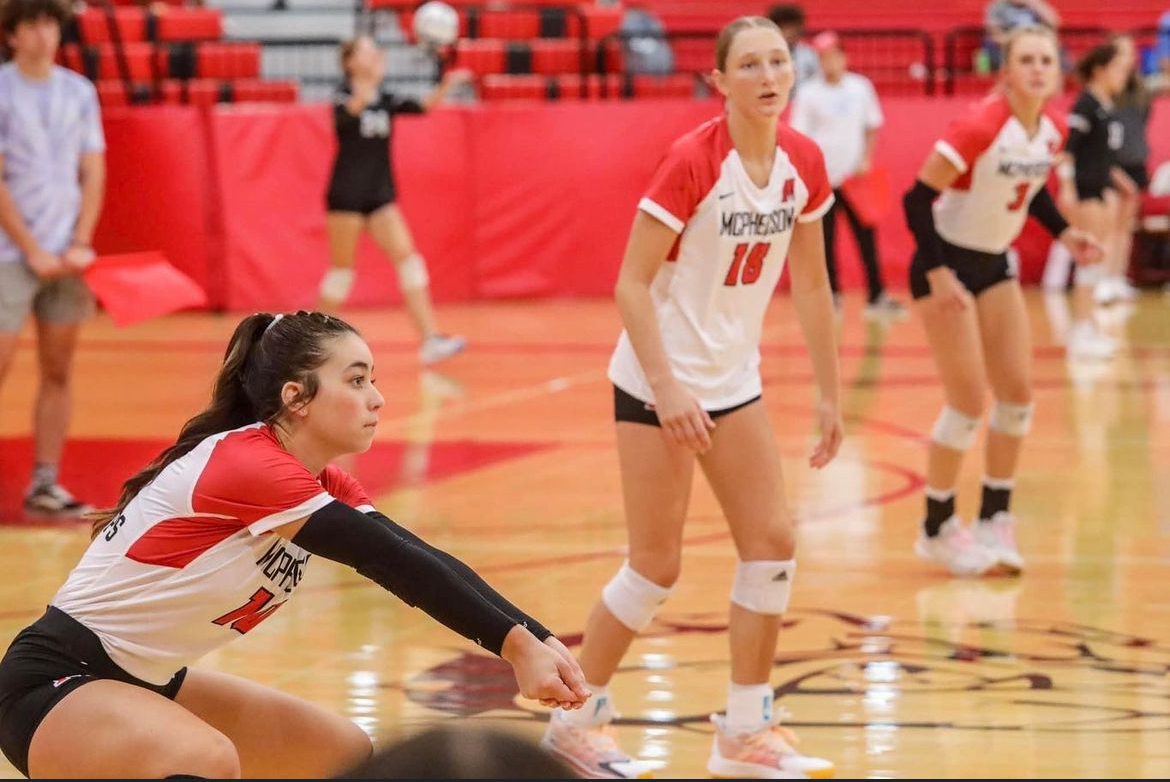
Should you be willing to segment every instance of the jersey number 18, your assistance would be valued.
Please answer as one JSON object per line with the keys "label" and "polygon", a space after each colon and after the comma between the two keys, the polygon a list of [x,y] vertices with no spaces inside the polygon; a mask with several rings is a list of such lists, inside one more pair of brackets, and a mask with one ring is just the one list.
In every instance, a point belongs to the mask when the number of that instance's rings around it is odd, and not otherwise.
{"label": "jersey number 18", "polygon": [[757,282],[761,274],[764,259],[768,252],[771,243],[767,242],[753,244],[741,243],[736,245],[732,262],[724,281],[724,286],[734,286],[738,284],[749,285]]}

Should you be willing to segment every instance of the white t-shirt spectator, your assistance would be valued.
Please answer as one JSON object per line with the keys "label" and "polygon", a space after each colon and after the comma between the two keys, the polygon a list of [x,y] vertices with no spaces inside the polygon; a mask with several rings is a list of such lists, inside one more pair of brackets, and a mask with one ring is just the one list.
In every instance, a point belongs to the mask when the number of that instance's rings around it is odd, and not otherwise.
{"label": "white t-shirt spectator", "polygon": [[[54,65],[49,78],[43,81],[32,80],[22,75],[16,63],[0,65],[0,152],[3,156],[3,178],[26,224],[42,248],[57,255],[68,249],[81,207],[80,163],[82,154],[104,151],[105,145],[96,90],[85,77]],[[0,263],[21,262],[24,255],[5,233],[0,230]]]}
{"label": "white t-shirt spectator", "polygon": [[796,78],[794,87],[798,89],[821,75],[819,56],[813,48],[804,42],[797,42],[792,51],[793,65]]}
{"label": "white t-shirt spectator", "polygon": [[797,131],[812,138],[823,152],[830,184],[835,189],[857,171],[863,160],[866,144],[866,132],[881,126],[884,120],[874,87],[868,78],[847,71],[837,83],[829,83],[823,77],[814,79],[803,86],[794,99],[790,124]]}

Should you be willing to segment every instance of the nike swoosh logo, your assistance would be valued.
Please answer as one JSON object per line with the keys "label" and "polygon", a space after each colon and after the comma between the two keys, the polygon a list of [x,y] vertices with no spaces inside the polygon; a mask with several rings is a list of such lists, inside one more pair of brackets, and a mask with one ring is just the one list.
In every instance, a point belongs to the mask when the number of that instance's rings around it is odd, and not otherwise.
{"label": "nike swoosh logo", "polygon": [[788,581],[788,574],[786,570],[778,572],[780,573],[772,579],[775,582],[779,582]]}
{"label": "nike swoosh logo", "polygon": [[720,194],[718,197],[719,199],[723,199],[734,195],[734,192],[730,192],[725,194]]}

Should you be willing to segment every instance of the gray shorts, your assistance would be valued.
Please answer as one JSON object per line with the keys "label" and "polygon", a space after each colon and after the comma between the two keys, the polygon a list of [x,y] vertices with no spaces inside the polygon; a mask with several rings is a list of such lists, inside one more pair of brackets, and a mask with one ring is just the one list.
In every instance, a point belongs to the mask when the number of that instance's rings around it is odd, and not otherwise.
{"label": "gray shorts", "polygon": [[23,262],[0,262],[0,332],[12,333],[20,330],[31,311],[40,322],[63,324],[78,323],[90,317],[94,310],[94,299],[93,294],[80,276],[71,276],[49,280],[39,279]]}

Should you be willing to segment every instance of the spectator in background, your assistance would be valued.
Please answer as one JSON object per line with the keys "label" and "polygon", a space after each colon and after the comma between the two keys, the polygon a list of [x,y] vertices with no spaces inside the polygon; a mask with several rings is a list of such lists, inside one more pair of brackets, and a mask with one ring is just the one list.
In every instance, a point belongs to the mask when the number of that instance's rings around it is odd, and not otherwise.
{"label": "spectator in background", "polygon": [[779,28],[789,47],[795,72],[794,94],[802,84],[814,78],[820,74],[819,58],[814,50],[802,40],[805,31],[806,17],[802,5],[786,3],[772,6],[768,12],[768,18]]}
{"label": "spectator in background", "polygon": [[867,77],[848,71],[846,55],[836,33],[826,30],[813,39],[812,48],[818,53],[822,75],[805,84],[794,100],[791,121],[791,127],[813,139],[823,152],[830,184],[836,200],[824,216],[825,253],[829,279],[836,301],[840,292],[835,252],[836,214],[842,212],[850,224],[864,265],[868,287],[866,317],[906,316],[905,306],[886,295],[878,262],[874,227],[863,223],[842,186],[851,177],[867,174],[872,167],[877,131],[884,119],[874,87]]}
{"label": "spectator in background", "polygon": [[566,765],[546,752],[534,742],[507,732],[458,723],[433,727],[375,753],[367,762],[337,778],[342,779],[573,779],[578,778]]}
{"label": "spectator in background", "polygon": [[1111,250],[1116,259],[1113,282],[1105,291],[1104,298],[1108,300],[1134,300],[1137,292],[1126,276],[1132,254],[1133,234],[1136,227],[1143,193],[1149,188],[1148,160],[1150,153],[1147,130],[1152,104],[1152,97],[1141,75],[1138,52],[1133,38],[1127,35],[1116,35],[1112,40],[1129,64],[1129,72],[1124,89],[1117,96],[1115,102],[1115,115],[1122,128],[1121,144],[1116,152],[1116,164],[1128,177],[1134,186],[1131,190],[1127,181],[1121,180],[1117,189],[1119,200],[1118,229],[1115,234],[1115,245]]}
{"label": "spectator in background", "polygon": [[0,27],[12,60],[0,67],[0,237],[0,383],[11,363],[20,329],[30,312],[36,319],[40,380],[34,414],[35,465],[25,500],[26,507],[39,512],[77,514],[87,508],[58,482],[58,466],[62,455],[72,407],[70,376],[80,325],[93,311],[93,297],[79,274],[93,259],[92,238],[101,210],[105,178],[104,139],[96,90],[86,78],[53,64],[69,9],[59,0],[6,0],[0,11]]}
{"label": "spectator in background", "polygon": [[986,8],[985,19],[986,39],[984,49],[988,55],[990,71],[999,71],[1002,61],[1002,45],[1011,31],[1017,28],[1039,25],[1043,25],[1056,30],[1061,25],[1061,18],[1054,6],[1044,0],[993,0]]}

